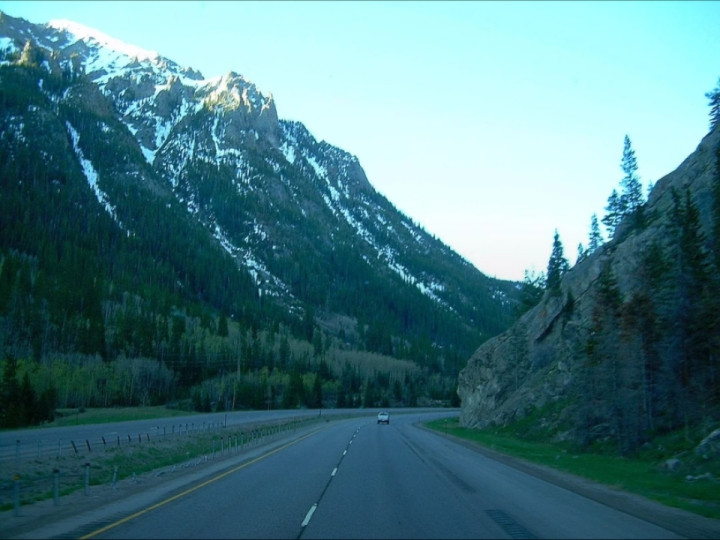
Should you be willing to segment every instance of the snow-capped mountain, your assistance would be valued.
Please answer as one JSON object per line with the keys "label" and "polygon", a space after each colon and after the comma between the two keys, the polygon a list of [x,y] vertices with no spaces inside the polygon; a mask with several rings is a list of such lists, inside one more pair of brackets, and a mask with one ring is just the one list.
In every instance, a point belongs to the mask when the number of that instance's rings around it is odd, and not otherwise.
{"label": "snow-capped mountain", "polygon": [[[315,138],[301,123],[278,119],[273,96],[233,71],[211,80],[154,52],[146,51],[69,21],[55,21],[42,26],[0,13],[0,86],[8,96],[22,87],[29,93],[21,99],[13,93],[0,110],[4,155],[12,161],[29,150],[42,165],[44,178],[59,190],[66,189],[79,170],[93,202],[80,205],[85,212],[100,212],[125,239],[134,239],[160,251],[182,244],[185,235],[205,234],[205,240],[228,255],[238,272],[249,275],[259,298],[273,298],[274,304],[301,318],[310,308],[317,322],[328,331],[338,331],[337,316],[347,317],[359,328],[372,327],[375,314],[382,313],[382,325],[395,341],[408,332],[446,346],[460,333],[471,348],[509,325],[518,297],[518,284],[490,279],[399,211],[371,185],[356,156]],[[231,309],[215,301],[200,278],[178,269],[178,283],[220,309]],[[3,249],[17,248],[3,238]],[[178,254],[167,253],[168,262]]]}

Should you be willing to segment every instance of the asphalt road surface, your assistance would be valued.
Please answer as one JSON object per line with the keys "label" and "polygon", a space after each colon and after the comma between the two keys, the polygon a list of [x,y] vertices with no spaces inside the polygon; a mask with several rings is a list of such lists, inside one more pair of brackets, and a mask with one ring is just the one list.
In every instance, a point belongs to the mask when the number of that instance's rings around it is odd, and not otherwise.
{"label": "asphalt road surface", "polygon": [[70,442],[73,441],[82,449],[87,440],[94,446],[102,446],[103,437],[111,444],[119,437],[124,440],[129,434],[134,439],[147,434],[153,438],[178,432],[197,431],[215,428],[220,426],[231,427],[265,423],[293,418],[298,419],[321,415],[327,417],[358,414],[358,409],[332,409],[328,410],[306,409],[302,410],[241,411],[222,413],[210,413],[166,418],[128,421],[102,424],[78,425],[74,426],[29,428],[3,431],[0,435],[0,465],[5,461],[32,458],[37,455],[56,455],[59,448],[63,453],[74,452]]}
{"label": "asphalt road surface", "polygon": [[391,415],[390,425],[378,425],[372,416],[333,421],[209,478],[93,528],[82,530],[87,536],[101,538],[507,538],[678,538],[675,533],[513,468],[415,424],[428,414]]}

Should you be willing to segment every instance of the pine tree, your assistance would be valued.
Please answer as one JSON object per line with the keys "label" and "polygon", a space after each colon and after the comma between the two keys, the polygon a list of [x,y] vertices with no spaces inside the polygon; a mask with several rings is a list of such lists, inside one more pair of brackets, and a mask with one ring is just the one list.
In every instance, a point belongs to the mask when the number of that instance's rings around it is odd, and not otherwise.
{"label": "pine tree", "polygon": [[611,421],[616,422],[616,402],[618,394],[618,351],[619,347],[618,318],[623,300],[612,267],[606,262],[603,266],[597,280],[597,286],[592,289],[592,309],[590,319],[590,330],[585,347],[586,360],[579,371],[578,385],[585,396],[578,410],[578,429],[584,444],[589,444],[597,437],[595,428],[600,424],[606,424]]}
{"label": "pine tree", "polygon": [[605,209],[608,213],[601,220],[606,227],[610,238],[614,237],[615,230],[625,214],[625,208],[623,199],[618,193],[616,189],[614,189],[608,199],[608,203]]}
{"label": "pine tree", "polygon": [[589,238],[589,245],[587,251],[588,255],[594,253],[603,243],[603,238],[600,229],[598,219],[596,214],[593,214],[591,218],[591,224]]}
{"label": "pine tree", "polygon": [[622,192],[621,197],[625,215],[632,216],[638,226],[642,225],[641,209],[644,202],[642,186],[637,171],[638,167],[636,157],[629,138],[626,134],[624,141],[623,155],[621,162],[621,167],[625,175],[621,181]]}
{"label": "pine tree", "polygon": [[8,428],[17,427],[21,426],[20,419],[21,406],[20,401],[20,387],[17,380],[17,361],[13,355],[6,355],[3,371],[2,385],[0,387],[0,426]]}
{"label": "pine tree", "polygon": [[218,325],[218,335],[222,337],[227,337],[229,332],[228,331],[228,323],[227,318],[224,313],[221,313],[219,318]]}
{"label": "pine tree", "polygon": [[711,191],[712,197],[711,202],[712,206],[712,224],[711,228],[712,232],[711,248],[713,261],[715,265],[716,275],[720,275],[720,145],[715,152],[715,169],[714,178]]}
{"label": "pine tree", "polygon": [[713,334],[714,315],[710,311],[711,305],[707,300],[714,295],[714,291],[709,291],[710,273],[707,254],[705,250],[706,240],[700,226],[699,211],[692,200],[689,188],[687,186],[683,198],[674,189],[671,193],[673,198],[672,221],[677,241],[677,247],[675,260],[677,281],[677,311],[674,317],[674,326],[671,330],[675,338],[676,348],[676,373],[685,392],[685,400],[702,399],[698,392],[703,390],[703,380],[706,368],[712,362],[716,338]]}
{"label": "pine tree", "polygon": [[544,273],[537,274],[533,271],[525,270],[523,282],[521,286],[520,305],[518,309],[518,316],[524,313],[536,305],[541,299],[546,286],[546,279]]}
{"label": "pine tree", "polygon": [[706,93],[705,96],[709,101],[710,111],[710,130],[712,130],[717,126],[720,121],[720,79],[718,79],[718,85],[712,90]]}
{"label": "pine tree", "polygon": [[315,374],[313,385],[312,394],[312,407],[317,408],[321,408],[323,396],[322,391],[322,383],[321,378],[319,374]]}
{"label": "pine tree", "polygon": [[569,263],[564,256],[564,249],[556,228],[554,235],[552,251],[548,264],[546,285],[549,292],[553,295],[560,294],[560,284],[563,276],[569,269]]}
{"label": "pine tree", "polygon": [[25,372],[20,387],[20,417],[19,422],[23,425],[33,425],[39,417],[37,407],[38,406],[36,393],[30,382],[28,372]]}
{"label": "pine tree", "polygon": [[602,220],[607,227],[610,238],[614,237],[618,225],[627,217],[631,217],[633,226],[642,227],[645,222],[643,207],[644,201],[642,184],[637,173],[637,160],[629,138],[626,134],[624,141],[623,155],[621,161],[621,167],[625,175],[620,183],[621,193],[614,189],[609,198],[606,208],[607,214]]}
{"label": "pine tree", "polygon": [[589,253],[585,248],[582,243],[579,243],[577,247],[577,253],[576,264],[581,262],[585,259],[586,259]]}

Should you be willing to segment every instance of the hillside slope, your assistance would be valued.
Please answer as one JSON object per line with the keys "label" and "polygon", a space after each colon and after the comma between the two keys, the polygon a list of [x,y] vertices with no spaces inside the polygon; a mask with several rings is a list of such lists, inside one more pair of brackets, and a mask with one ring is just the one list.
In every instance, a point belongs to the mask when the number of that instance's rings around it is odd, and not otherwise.
{"label": "hillside slope", "polygon": [[[518,284],[487,277],[397,209],[371,185],[355,155],[314,138],[301,123],[278,119],[274,99],[236,72],[211,79],[160,56],[67,21],[39,25],[0,13],[0,231],[0,317],[3,355],[50,365],[62,357],[101,358],[104,363],[133,358],[159,361],[161,395],[184,394],[203,381],[227,372],[278,367],[313,374],[329,349],[372,353],[409,361],[428,374],[455,378],[461,363],[481,341],[505,329],[513,321],[519,295]],[[112,404],[129,398],[95,388],[90,393]],[[305,358],[300,343],[287,354],[286,343],[313,342],[313,359]],[[335,360],[331,379],[339,380],[342,362]],[[37,382],[37,393],[49,382]]]}
{"label": "hillside slope", "polygon": [[585,447],[597,443],[612,443],[622,453],[632,452],[653,436],[686,425],[717,421],[720,403],[720,305],[718,298],[720,267],[720,129],[714,129],[702,141],[696,150],[674,171],[657,182],[641,212],[644,218],[639,226],[627,218],[618,228],[614,239],[564,274],[559,294],[546,293],[541,302],[521,317],[511,328],[478,347],[460,374],[458,389],[462,404],[461,422],[467,427],[505,425],[533,414],[541,419],[535,430]]}

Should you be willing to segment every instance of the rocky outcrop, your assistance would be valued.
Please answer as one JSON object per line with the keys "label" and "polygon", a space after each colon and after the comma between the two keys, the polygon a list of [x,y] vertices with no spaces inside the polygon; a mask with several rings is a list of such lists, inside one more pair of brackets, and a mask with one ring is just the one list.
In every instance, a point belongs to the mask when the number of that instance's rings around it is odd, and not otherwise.
{"label": "rocky outcrop", "polygon": [[458,392],[461,399],[461,424],[468,427],[481,428],[492,424],[505,425],[549,404],[556,403],[556,416],[551,421],[558,436],[573,437],[572,419],[585,398],[583,389],[578,383],[581,370],[588,368],[586,349],[590,338],[594,296],[598,288],[598,279],[603,267],[611,268],[622,296],[627,300],[640,285],[642,255],[651,242],[667,245],[673,204],[672,189],[682,193],[688,186],[694,204],[698,209],[703,232],[711,239],[711,189],[717,173],[718,150],[720,146],[720,129],[716,129],[704,138],[696,150],[674,171],[657,182],[645,207],[650,221],[645,228],[633,230],[628,223],[621,224],[616,233],[616,240],[610,241],[565,274],[561,284],[561,294],[555,296],[545,295],[541,302],[525,314],[511,329],[491,339],[478,348],[459,375]]}

